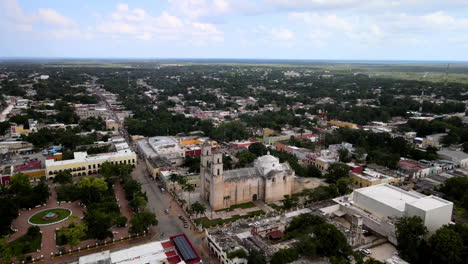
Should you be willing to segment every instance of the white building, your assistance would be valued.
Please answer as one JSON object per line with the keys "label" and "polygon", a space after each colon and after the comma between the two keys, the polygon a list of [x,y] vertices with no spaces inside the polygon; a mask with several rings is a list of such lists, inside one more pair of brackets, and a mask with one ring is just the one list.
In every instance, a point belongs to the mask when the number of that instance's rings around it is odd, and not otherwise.
{"label": "white building", "polygon": [[183,233],[169,238],[168,240],[151,242],[111,252],[109,250],[88,255],[80,257],[78,261],[72,264],[149,264],[188,263],[186,264],[192,264],[201,263],[201,259],[191,243]]}
{"label": "white building", "polygon": [[137,143],[140,150],[144,155],[146,159],[156,157],[168,159],[174,165],[178,166],[182,165],[185,157],[185,149],[181,145],[178,140],[172,137],[164,136],[158,136],[140,140]]}
{"label": "white building", "polygon": [[407,191],[391,185],[385,183],[354,190],[352,194],[348,196],[339,197],[334,199],[337,204],[320,209],[326,215],[336,215],[340,217],[344,216],[347,218],[357,215],[362,218],[362,224],[371,230],[383,236],[388,238],[391,243],[397,244],[395,229],[395,223],[399,218],[407,216],[420,216],[429,232],[432,233],[441,227],[451,222],[453,203],[435,196],[428,196],[412,191]]}
{"label": "white building", "polygon": [[437,152],[437,154],[443,159],[449,160],[456,163],[457,166],[462,167],[467,167],[468,165],[468,154],[461,151],[458,151],[446,149],[443,149]]}
{"label": "white building", "polygon": [[85,152],[74,152],[74,158],[69,160],[56,160],[50,159],[46,160],[45,164],[46,168],[46,177],[50,178],[55,176],[58,172],[67,170],[71,171],[72,175],[77,176],[83,176],[96,174],[100,172],[100,168],[102,163],[106,162],[110,162],[112,164],[124,164],[135,165],[137,160],[137,155],[132,151],[128,149],[122,151],[116,152],[99,154],[95,155],[89,155]]}
{"label": "white building", "polygon": [[443,225],[450,223],[453,209],[453,203],[433,195],[428,196],[415,192],[409,192],[394,186],[386,184],[381,184],[364,188],[354,190],[352,194],[352,200],[353,205],[370,212],[375,216],[382,218],[391,218],[395,219],[407,216],[418,216],[422,218],[426,226],[430,232],[434,232]]}

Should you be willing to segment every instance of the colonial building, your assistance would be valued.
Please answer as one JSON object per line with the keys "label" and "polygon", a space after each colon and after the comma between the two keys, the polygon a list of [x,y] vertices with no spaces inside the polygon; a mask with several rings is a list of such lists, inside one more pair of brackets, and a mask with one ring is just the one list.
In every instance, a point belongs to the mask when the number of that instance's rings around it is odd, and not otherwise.
{"label": "colonial building", "polygon": [[280,163],[277,158],[269,154],[258,158],[254,162],[253,166],[244,168],[226,171],[223,170],[222,153],[216,150],[214,152],[209,144],[203,144],[202,149],[200,175],[201,192],[202,198],[209,202],[212,209],[216,210],[228,208],[233,205],[259,200],[267,202],[279,201],[284,199],[284,195],[292,195],[294,186],[295,174],[288,163]]}

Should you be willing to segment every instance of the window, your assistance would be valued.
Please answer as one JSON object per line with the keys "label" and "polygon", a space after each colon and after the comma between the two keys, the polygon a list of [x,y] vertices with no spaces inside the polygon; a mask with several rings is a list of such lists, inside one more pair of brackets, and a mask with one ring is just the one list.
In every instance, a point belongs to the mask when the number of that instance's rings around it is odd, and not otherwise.
{"label": "window", "polygon": [[220,175],[220,169],[217,169],[217,175]]}

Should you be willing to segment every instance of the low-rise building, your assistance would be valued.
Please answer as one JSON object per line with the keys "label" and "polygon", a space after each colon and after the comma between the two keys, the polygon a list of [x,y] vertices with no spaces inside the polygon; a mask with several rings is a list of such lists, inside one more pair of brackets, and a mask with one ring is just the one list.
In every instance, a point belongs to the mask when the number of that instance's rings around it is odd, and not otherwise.
{"label": "low-rise building", "polygon": [[406,191],[397,187],[384,183],[380,184],[354,190],[352,194],[333,199],[337,204],[321,209],[324,214],[329,215],[337,215],[341,217],[351,218],[358,215],[362,221],[362,225],[375,232],[383,236],[388,238],[391,243],[397,244],[395,229],[395,222],[400,218],[406,216],[420,216],[431,234],[444,225],[449,224],[451,220],[453,208],[453,203],[433,195],[427,196],[414,191]]}
{"label": "low-rise building", "polygon": [[350,175],[352,179],[352,184],[357,187],[361,188],[379,184],[384,183],[392,184],[400,182],[399,181],[399,179],[379,172],[370,169],[366,169],[361,173],[357,173],[351,172]]}
{"label": "low-rise building", "polygon": [[441,142],[443,138],[443,137],[447,135],[447,133],[438,133],[440,134],[435,134],[426,136],[423,140],[422,145],[424,148],[429,147],[433,147],[440,148],[441,146]]}
{"label": "low-rise building", "polygon": [[114,131],[118,131],[119,127],[119,126],[118,122],[112,119],[108,119],[107,121],[106,119],[106,129],[107,129]]}
{"label": "low-rise building", "polygon": [[155,264],[182,263],[191,264],[201,263],[201,259],[194,247],[185,234],[179,234],[181,235],[172,236],[167,240],[151,242],[115,251],[104,251],[80,257],[78,261],[72,264],[148,264],[146,263]]}
{"label": "low-rise building", "polygon": [[468,166],[468,154],[464,152],[460,151],[453,150],[447,149],[442,149],[436,153],[440,156],[440,158],[448,160],[453,162],[458,166],[463,168]]}
{"label": "low-rise building", "polygon": [[112,164],[128,164],[133,166],[136,164],[137,160],[136,154],[132,151],[127,149],[123,151],[117,152],[106,153],[94,155],[89,155],[85,152],[74,152],[74,158],[69,160],[60,160],[48,159],[45,164],[46,170],[46,177],[51,178],[55,177],[58,172],[65,171],[69,171],[75,176],[80,176],[93,175],[99,173],[100,171],[101,164],[105,162],[109,162]]}
{"label": "low-rise building", "polygon": [[408,178],[413,179],[418,179],[441,172],[442,170],[440,167],[432,166],[429,164],[427,164],[413,160],[409,159],[403,159],[398,162],[397,166],[398,168],[398,172]]}
{"label": "low-rise building", "polygon": [[330,126],[345,127],[347,127],[353,129],[357,129],[358,127],[359,126],[353,123],[340,121],[338,120],[332,120],[328,122]]}

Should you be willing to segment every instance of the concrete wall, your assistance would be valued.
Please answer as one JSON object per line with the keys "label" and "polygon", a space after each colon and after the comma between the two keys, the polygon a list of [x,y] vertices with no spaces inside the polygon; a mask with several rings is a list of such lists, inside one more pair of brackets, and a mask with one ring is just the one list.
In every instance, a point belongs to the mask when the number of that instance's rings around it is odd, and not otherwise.
{"label": "concrete wall", "polygon": [[449,224],[451,221],[452,212],[453,208],[453,203],[447,203],[447,205],[427,211],[421,209],[413,206],[411,204],[407,204],[406,209],[406,215],[411,216],[418,216],[422,218],[429,232],[432,233],[444,225]]}
{"label": "concrete wall", "polygon": [[385,204],[384,204],[358,192],[353,192],[353,197],[354,205],[373,213],[374,214],[379,217],[385,217],[389,216],[396,217],[401,217],[404,215],[404,211],[400,211]]}
{"label": "concrete wall", "polygon": [[265,178],[265,197],[264,199],[267,203],[276,201],[283,200],[285,195],[292,195],[293,191],[294,183],[294,173],[288,175],[284,170],[283,172],[279,172],[275,174],[270,178]]}

